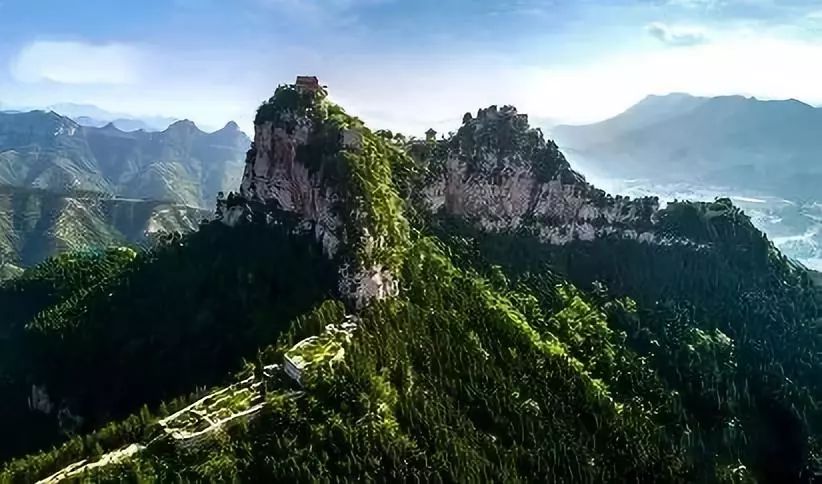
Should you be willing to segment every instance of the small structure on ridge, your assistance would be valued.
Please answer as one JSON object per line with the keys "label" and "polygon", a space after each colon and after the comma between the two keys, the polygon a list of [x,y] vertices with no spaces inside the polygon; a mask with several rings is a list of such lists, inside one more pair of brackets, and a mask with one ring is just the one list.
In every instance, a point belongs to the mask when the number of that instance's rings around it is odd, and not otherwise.
{"label": "small structure on ridge", "polygon": [[320,86],[318,78],[315,76],[297,76],[295,84],[296,89],[301,93],[315,93],[319,92],[323,88]]}

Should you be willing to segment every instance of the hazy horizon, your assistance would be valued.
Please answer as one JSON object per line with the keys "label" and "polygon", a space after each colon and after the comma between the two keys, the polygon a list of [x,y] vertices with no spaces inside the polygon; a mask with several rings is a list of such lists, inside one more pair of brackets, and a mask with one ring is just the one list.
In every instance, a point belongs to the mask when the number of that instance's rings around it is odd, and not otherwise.
{"label": "hazy horizon", "polygon": [[760,0],[654,0],[584,1],[508,0],[504,2],[364,0],[242,0],[229,4],[208,0],[147,1],[123,6],[102,1],[6,0],[0,2],[0,102],[5,106],[45,106],[64,102],[92,104],[112,112],[191,119],[203,126],[218,127],[233,119],[247,132],[257,105],[271,95],[277,84],[290,82],[296,74],[314,74],[331,87],[331,97],[371,124],[416,135],[429,126],[444,131],[457,125],[462,113],[492,104],[513,104],[533,118],[575,124],[594,122],[617,114],[648,95],[683,91],[695,95],[737,94],[768,99],[798,99],[813,105],[822,102],[814,80],[820,78],[822,68],[807,61],[822,55],[822,7],[817,2]]}

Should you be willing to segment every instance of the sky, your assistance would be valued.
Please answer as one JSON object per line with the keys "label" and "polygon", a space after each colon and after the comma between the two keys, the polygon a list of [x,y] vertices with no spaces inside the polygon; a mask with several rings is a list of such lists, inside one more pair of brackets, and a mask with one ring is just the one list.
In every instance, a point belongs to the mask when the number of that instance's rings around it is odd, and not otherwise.
{"label": "sky", "polygon": [[443,132],[457,128],[463,113],[493,104],[513,104],[536,124],[593,122],[613,116],[648,95],[682,91],[698,95],[742,94],[767,99],[793,98],[822,106],[822,0],[210,0],[0,0],[0,107],[43,106],[65,102],[94,104],[106,110],[142,116],[159,115],[190,119],[213,130],[233,120],[250,133],[255,108],[272,94],[278,84],[292,82],[296,75],[318,75],[334,100],[375,128],[387,128],[418,136],[430,126]]}

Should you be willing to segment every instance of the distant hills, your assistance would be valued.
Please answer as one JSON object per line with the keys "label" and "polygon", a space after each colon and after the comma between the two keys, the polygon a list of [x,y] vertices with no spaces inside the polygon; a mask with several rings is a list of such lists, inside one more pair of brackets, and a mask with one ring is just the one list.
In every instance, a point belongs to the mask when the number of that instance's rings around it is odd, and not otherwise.
{"label": "distant hills", "polygon": [[[191,120],[176,121],[162,131],[150,132],[143,129],[128,131],[122,128],[139,126],[128,120],[110,122],[100,127],[86,126],[56,112],[32,111],[28,112],[0,112],[0,281],[50,256],[69,250],[104,248],[113,244],[143,244],[153,233],[173,231],[187,232],[196,228],[200,221],[213,213],[217,193],[238,186],[250,140],[233,121],[214,133],[203,132]],[[90,115],[100,114],[86,108]]]}
{"label": "distant hills", "polygon": [[118,129],[128,132],[141,130],[146,131],[162,131],[162,129],[157,129],[144,121],[138,119],[120,118],[109,121],[83,116],[72,118],[72,119],[82,126],[95,127],[103,127],[110,123]]}
{"label": "distant hills", "polygon": [[145,243],[152,234],[177,231],[185,232],[194,230],[202,220],[210,215],[209,211],[169,202],[113,199],[90,192],[61,195],[42,190],[0,186],[0,266],[6,267],[1,271],[12,270],[3,263],[15,266],[30,266],[54,254],[72,250],[98,249],[113,245]]}
{"label": "distant hills", "polygon": [[817,197],[822,180],[822,110],[796,100],[766,101],[741,96],[697,97],[684,94],[672,94],[664,96],[649,96],[620,115],[598,123],[584,126],[557,126],[551,131],[558,144],[573,157],[580,157],[593,166],[605,169],[613,176],[642,177],[665,181],[697,181],[701,183],[760,190],[791,197]]}
{"label": "distant hills", "polygon": [[84,126],[101,127],[109,123],[124,131],[135,131],[141,129],[148,131],[162,131],[178,120],[177,118],[162,116],[137,116],[132,114],[111,112],[90,104],[58,103],[43,108],[44,111],[52,111],[69,118]]}
{"label": "distant hills", "polygon": [[233,121],[214,133],[202,132],[191,120],[177,121],[161,132],[123,131],[111,122],[99,128],[82,125],[55,112],[33,111],[24,113],[0,113],[0,185],[37,188],[63,193],[81,190],[105,193],[118,197],[167,201],[195,207],[211,207],[218,192],[236,186],[242,173],[245,154],[251,141]]}

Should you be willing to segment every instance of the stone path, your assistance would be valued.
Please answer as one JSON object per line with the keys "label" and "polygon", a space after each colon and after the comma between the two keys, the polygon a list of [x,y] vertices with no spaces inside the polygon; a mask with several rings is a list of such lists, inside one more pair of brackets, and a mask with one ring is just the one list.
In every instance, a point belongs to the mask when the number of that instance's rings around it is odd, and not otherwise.
{"label": "stone path", "polygon": [[[252,376],[208,395],[167,417],[157,422],[164,433],[145,444],[133,443],[122,448],[102,455],[98,460],[90,462],[86,459],[71,464],[36,484],[52,484],[62,482],[67,479],[75,478],[90,470],[120,463],[138,454],[156,443],[172,439],[176,445],[185,448],[193,447],[207,440],[209,436],[239,420],[254,418],[266,404],[258,389],[261,383]],[[264,368],[264,376],[269,379],[278,372],[282,371],[280,365],[269,365]],[[290,390],[285,396],[297,396],[303,392]]]}

